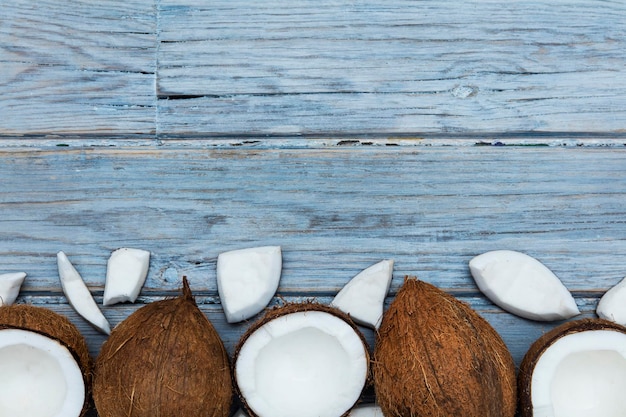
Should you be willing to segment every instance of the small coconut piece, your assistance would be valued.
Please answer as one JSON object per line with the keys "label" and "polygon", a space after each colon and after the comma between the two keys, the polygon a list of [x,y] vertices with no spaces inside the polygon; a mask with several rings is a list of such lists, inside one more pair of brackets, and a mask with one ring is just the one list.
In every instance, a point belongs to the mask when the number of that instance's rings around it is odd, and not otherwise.
{"label": "small coconut piece", "polygon": [[117,325],[103,345],[96,362],[93,389],[94,401],[100,417],[180,417],[228,417],[232,401],[232,384],[228,357],[222,341],[211,323],[196,305],[187,281],[184,277],[182,295],[176,298],[153,302],[143,306]]}
{"label": "small coconut piece", "polygon": [[542,336],[532,344],[521,362],[518,379],[519,399],[519,411],[521,417],[624,417],[626,413],[626,327],[601,319],[583,319],[565,323],[553,329]]}
{"label": "small coconut piece", "polygon": [[389,289],[392,278],[393,264],[393,260],[384,260],[369,267],[362,271],[350,280],[339,292],[332,301],[331,305],[350,315],[353,320],[362,325],[376,329],[379,328],[383,313],[384,301]]}
{"label": "small coconut piece", "polygon": [[550,321],[567,319],[581,314],[574,299],[569,291],[552,271],[536,259],[523,253],[509,250],[494,250],[475,257],[468,263],[471,273],[479,289],[494,303],[510,313],[536,321]]}
{"label": "small coconut piece", "polygon": [[127,301],[134,302],[139,294],[141,289],[145,282],[148,272],[150,257],[150,252],[145,250],[132,248],[121,248],[112,252],[107,264],[106,280],[103,299],[103,305],[107,306]]}
{"label": "small coconut piece", "polygon": [[335,308],[314,303],[288,304],[268,311],[265,316],[250,327],[240,340],[235,350],[233,372],[237,394],[250,417],[334,417],[346,415],[358,400],[368,378],[369,354],[365,340],[349,316]]}
{"label": "small coconut piece", "polygon": [[626,326],[626,277],[622,281],[610,289],[603,295],[598,304],[596,311],[597,315],[601,318]]}
{"label": "small coconut piece", "polygon": [[0,306],[8,306],[13,304],[18,295],[27,273],[22,272],[18,272],[16,273],[12,273],[0,274]]}
{"label": "small coconut piece", "polygon": [[238,409],[233,416],[234,417],[248,417],[244,410],[240,409]]}
{"label": "small coconut piece", "polygon": [[449,416],[514,417],[516,408],[516,388],[515,365],[510,353],[499,335],[488,323],[466,304],[430,284],[421,281],[408,276],[384,316],[377,338],[372,366],[377,401],[386,416]]}
{"label": "small coconut piece", "polygon": [[267,306],[278,288],[282,267],[282,255],[280,246],[266,246],[229,251],[219,254],[217,261],[217,288],[227,321],[231,324],[245,320],[257,314]]}
{"label": "small coconut piece", "polygon": [[0,416],[77,417],[85,415],[89,408],[92,367],[92,362],[85,340],[78,329],[65,317],[48,309],[24,304],[0,307],[0,388]]}
{"label": "small coconut piece", "polygon": [[99,331],[107,335],[111,332],[109,323],[98,307],[81,276],[71,263],[65,253],[61,251],[57,254],[58,269],[63,291],[72,307],[79,314]]}
{"label": "small coconut piece", "polygon": [[384,417],[382,410],[380,407],[374,404],[362,404],[364,405],[359,405],[352,409],[348,417]]}

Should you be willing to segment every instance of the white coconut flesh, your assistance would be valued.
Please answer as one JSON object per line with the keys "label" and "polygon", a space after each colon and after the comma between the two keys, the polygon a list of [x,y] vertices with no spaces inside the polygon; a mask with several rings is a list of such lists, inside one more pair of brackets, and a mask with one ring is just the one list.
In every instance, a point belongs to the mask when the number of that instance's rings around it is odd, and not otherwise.
{"label": "white coconut flesh", "polygon": [[107,306],[127,301],[134,302],[138,296],[142,287],[146,280],[149,267],[150,252],[145,250],[132,248],[120,248],[112,253],[107,263],[107,268],[105,286],[103,298],[103,305]]}
{"label": "white coconut flesh", "polygon": [[349,410],[357,401],[365,384],[367,375],[367,357],[364,344],[352,327],[343,320],[331,314],[317,311],[307,311],[283,315],[266,323],[250,335],[240,350],[235,365],[235,377],[241,394],[250,408],[260,417],[337,417]]}
{"label": "white coconut flesh", "polygon": [[280,246],[266,246],[262,247],[249,248],[225,252],[218,255],[216,271],[218,291],[227,321],[232,324],[245,320],[255,315],[267,307],[278,287],[282,269],[282,255]]}
{"label": "white coconut flesh", "polygon": [[549,347],[541,356],[536,364],[532,375],[531,390],[534,417],[626,417],[626,334],[608,330],[589,330],[564,336]]}
{"label": "white coconut flesh", "polygon": [[380,407],[374,404],[367,404],[361,405],[356,407],[350,411],[349,417],[384,417],[382,410]]}
{"label": "white coconut flesh", "polygon": [[384,304],[390,285],[392,278],[393,260],[384,260],[365,269],[350,280],[339,292],[332,301],[331,305],[350,315],[353,320],[362,325],[378,329],[382,320]]}
{"label": "white coconut flesh", "polygon": [[626,326],[626,277],[621,282],[607,291],[599,301],[596,311],[599,317]]}
{"label": "white coconut flesh", "polygon": [[109,335],[111,331],[109,323],[98,307],[90,292],[82,278],[78,272],[71,263],[65,253],[61,251],[57,254],[58,271],[62,286],[63,291],[73,309],[98,330],[105,334]]}
{"label": "white coconut flesh", "polygon": [[19,272],[15,273],[0,274],[0,306],[8,306],[13,304],[18,295],[27,273]]}
{"label": "white coconut flesh", "polygon": [[37,333],[16,329],[0,330],[0,417],[73,417],[81,414],[85,398],[85,388],[82,373],[76,361],[68,349],[56,341]]}
{"label": "white coconut flesh", "polygon": [[469,263],[471,273],[478,287],[488,298],[508,312],[530,319],[540,321],[548,321],[566,319],[581,314],[573,297],[569,291],[552,271],[536,259],[523,253],[509,250],[497,250],[484,253],[472,259]]}

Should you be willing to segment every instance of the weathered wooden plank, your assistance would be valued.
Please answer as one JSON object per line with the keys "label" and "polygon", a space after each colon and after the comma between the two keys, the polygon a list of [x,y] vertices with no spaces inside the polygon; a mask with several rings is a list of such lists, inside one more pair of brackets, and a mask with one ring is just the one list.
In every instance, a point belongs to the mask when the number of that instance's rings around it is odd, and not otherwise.
{"label": "weathered wooden plank", "polygon": [[156,109],[155,84],[156,18],[153,0],[107,1],[92,2],[47,0],[35,3],[28,1],[0,2],[0,136],[75,134],[80,133],[97,134],[154,135]]}
{"label": "weathered wooden plank", "polygon": [[573,2],[503,2],[496,1],[448,2],[365,2],[353,3],[292,1],[287,9],[279,2],[218,1],[208,4],[191,0],[166,0],[159,3],[160,38],[158,55],[159,133],[164,137],[182,135],[244,135],[250,132],[272,135],[295,134],[360,134],[514,132],[622,132],[626,106],[626,47],[624,40],[626,6],[620,2],[577,1]]}
{"label": "weathered wooden plank", "polygon": [[470,257],[487,250],[501,248],[519,249],[539,258],[555,271],[574,292],[601,292],[624,275],[624,264],[615,256],[626,249],[626,226],[624,208],[626,190],[625,149],[493,148],[361,148],[343,149],[134,149],[1,150],[0,193],[0,271],[25,270],[29,275],[26,288],[32,291],[57,291],[55,253],[63,249],[91,285],[101,290],[109,252],[121,246],[139,246],[154,253],[146,291],[174,290],[184,273],[201,292],[214,293],[215,259],[221,251],[250,246],[271,244],[283,246],[285,267],[281,290],[289,294],[332,294],[360,270],[384,258],[396,259],[395,275],[417,274],[449,290],[471,291],[475,288],[466,268]]}
{"label": "weathered wooden plank", "polygon": [[[0,272],[23,271],[29,273],[19,301],[45,306],[69,316],[86,335],[92,355],[97,355],[105,338],[74,313],[62,294],[56,270],[55,252],[64,250],[86,280],[97,301],[101,303],[107,257],[119,246],[134,246],[152,251],[149,277],[137,303],[103,307],[103,312],[114,326],[143,304],[177,294],[182,275],[188,276],[200,307],[216,326],[230,353],[248,324],[226,324],[215,286],[215,260],[220,251],[265,244],[282,245],[285,267],[275,303],[313,298],[325,304],[358,271],[383,258],[396,260],[389,304],[406,274],[415,274],[467,302],[497,328],[518,364],[531,343],[558,323],[535,323],[501,311],[477,292],[466,265],[471,257],[486,250],[505,248],[522,250],[540,259],[556,272],[572,291],[584,317],[592,317],[599,297],[625,275],[621,255],[626,249],[626,225],[624,207],[626,192],[626,147],[502,147],[468,146],[283,148],[254,146],[206,148],[189,141],[178,146],[107,147],[0,147]],[[367,339],[373,345],[375,333],[364,329]]]}

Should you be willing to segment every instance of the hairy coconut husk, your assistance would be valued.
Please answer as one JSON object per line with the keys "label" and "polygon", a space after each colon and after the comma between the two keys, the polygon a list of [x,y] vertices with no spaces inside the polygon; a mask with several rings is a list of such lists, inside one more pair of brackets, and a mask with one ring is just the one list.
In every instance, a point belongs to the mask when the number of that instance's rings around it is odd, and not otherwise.
{"label": "hairy coconut husk", "polygon": [[531,394],[532,386],[532,376],[535,366],[544,352],[562,337],[579,332],[589,331],[604,330],[617,331],[622,333],[626,333],[626,327],[607,320],[590,318],[591,319],[581,319],[568,322],[561,324],[543,335],[532,344],[521,362],[518,377],[519,407],[520,417],[532,417],[533,413],[532,398]]}
{"label": "hairy coconut husk", "polygon": [[232,392],[230,369],[227,354],[222,341],[213,326],[197,306],[189,288],[186,278],[183,278],[183,295],[173,299],[153,302],[137,310],[117,326],[104,344],[96,361],[93,394],[99,417],[228,417],[231,408]]}
{"label": "hairy coconut husk", "polygon": [[386,417],[436,416],[441,417],[514,417],[516,405],[516,383],[514,362],[508,349],[498,334],[488,323],[466,304],[430,284],[418,280],[414,277],[406,277],[403,285],[383,317],[374,352],[373,371],[377,401]]}
{"label": "hairy coconut husk", "polygon": [[[369,353],[369,348],[366,339],[355,323],[349,315],[334,307],[329,306],[310,301],[299,303],[287,303],[270,309],[258,320],[252,325],[248,329],[241,337],[235,349],[233,363],[233,371],[232,369],[233,383],[237,396],[242,406],[250,417],[259,417],[255,413],[249,406],[245,398],[240,391],[236,379],[236,374],[234,368],[241,349],[248,339],[254,332],[267,323],[279,317],[289,314],[310,311],[318,311],[327,313],[335,316],[346,322],[355,332],[361,340],[365,348],[366,359],[369,365],[370,360]],[[370,370],[368,364],[368,377],[364,389],[370,384],[371,380]],[[345,417],[349,415],[349,409],[345,414],[339,417]]]}
{"label": "hairy coconut husk", "polygon": [[90,407],[90,399],[93,363],[85,339],[76,326],[66,317],[46,308],[23,304],[15,304],[13,305],[0,307],[0,329],[17,329],[31,331],[55,340],[67,348],[74,357],[82,373],[85,386],[85,400],[81,414],[84,415]]}

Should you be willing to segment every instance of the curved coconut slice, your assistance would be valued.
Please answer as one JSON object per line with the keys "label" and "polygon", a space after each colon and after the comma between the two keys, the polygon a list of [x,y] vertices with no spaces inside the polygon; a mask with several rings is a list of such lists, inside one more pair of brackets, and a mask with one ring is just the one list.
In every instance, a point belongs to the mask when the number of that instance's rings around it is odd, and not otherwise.
{"label": "curved coconut slice", "polygon": [[84,415],[88,411],[89,399],[88,391],[91,384],[91,360],[85,340],[77,328],[66,318],[48,309],[29,305],[15,305],[0,307],[0,387],[0,416],[75,417]]}
{"label": "curved coconut slice", "polygon": [[362,405],[358,406],[351,410],[349,417],[384,417],[383,414],[382,409],[376,405],[372,404]]}
{"label": "curved coconut slice", "polygon": [[551,270],[534,258],[519,252],[507,250],[497,250],[487,252],[472,259],[469,263],[470,271],[480,290],[492,301],[505,310],[521,317],[539,321],[549,321],[566,319],[581,314],[572,295]]}
{"label": "curved coconut slice", "polygon": [[385,313],[378,335],[372,364],[377,403],[387,416],[435,416],[514,417],[516,406],[516,388],[515,365],[508,348],[494,328],[466,304],[430,284],[420,281],[413,277],[408,277]]}
{"label": "curved coconut slice", "polygon": [[626,277],[622,281],[607,291],[600,300],[597,307],[596,312],[599,317],[626,326]]}
{"label": "curved coconut slice", "polygon": [[126,301],[134,302],[139,294],[141,289],[145,282],[149,268],[150,252],[145,250],[130,248],[120,248],[112,253],[107,264],[107,270],[103,301],[103,305],[107,306]]}
{"label": "curved coconut slice", "polygon": [[232,395],[232,380],[227,354],[222,341],[211,323],[197,306],[186,279],[184,277],[182,295],[176,298],[152,302],[138,309],[114,328],[110,336],[103,345],[97,359],[94,373],[93,398],[100,417],[174,417],[228,417],[231,411]]}
{"label": "curved coconut slice", "polygon": [[383,313],[384,301],[389,289],[392,278],[393,260],[384,260],[374,265],[373,265],[362,271],[349,281],[339,292],[332,301],[331,305],[350,315],[352,319],[358,323],[375,329],[379,328]]}
{"label": "curved coconut slice", "polygon": [[217,264],[217,287],[226,318],[229,323],[234,323],[248,319],[263,310],[270,302],[278,287],[282,268],[282,255],[280,246],[268,246],[262,247],[250,248],[225,252],[218,255]]}
{"label": "curved coconut slice", "polygon": [[106,334],[111,334],[110,326],[107,320],[99,309],[81,276],[70,262],[65,253],[61,251],[57,255],[58,270],[63,290],[69,302],[76,311],[99,331]]}
{"label": "curved coconut slice", "polygon": [[552,330],[533,343],[521,363],[519,376],[520,412],[522,417],[623,417],[626,413],[626,337],[626,328],[617,324],[599,319],[585,319],[567,323]]}
{"label": "curved coconut slice", "polygon": [[312,304],[289,304],[270,311],[243,336],[235,351],[234,370],[236,388],[243,405],[251,417],[336,417],[344,414],[354,406],[363,390],[368,374],[369,354],[363,337],[347,315],[334,308]]}
{"label": "curved coconut slice", "polygon": [[17,273],[9,273],[0,275],[0,306],[7,306],[13,304],[18,295],[24,280],[27,274],[23,272],[19,272]]}

